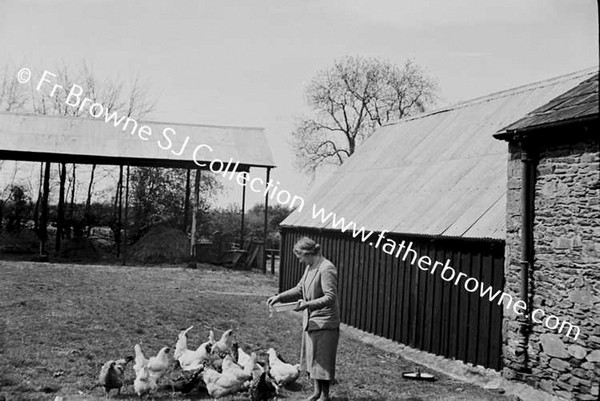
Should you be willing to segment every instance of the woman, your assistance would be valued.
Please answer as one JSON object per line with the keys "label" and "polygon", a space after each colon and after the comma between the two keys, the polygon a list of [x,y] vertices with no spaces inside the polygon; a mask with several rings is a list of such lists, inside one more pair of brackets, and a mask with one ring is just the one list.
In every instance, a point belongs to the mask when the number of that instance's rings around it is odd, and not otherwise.
{"label": "woman", "polygon": [[299,283],[293,288],[269,298],[267,302],[269,307],[278,302],[289,302],[299,300],[295,311],[303,311],[303,326],[301,356],[301,364],[302,370],[307,371],[314,382],[314,392],[307,401],[323,401],[330,400],[329,394],[330,384],[334,379],[335,373],[335,363],[339,334],[340,317],[337,293],[337,270],[331,262],[322,256],[319,245],[309,238],[303,237],[294,245],[294,253],[301,262],[307,265],[306,269]]}

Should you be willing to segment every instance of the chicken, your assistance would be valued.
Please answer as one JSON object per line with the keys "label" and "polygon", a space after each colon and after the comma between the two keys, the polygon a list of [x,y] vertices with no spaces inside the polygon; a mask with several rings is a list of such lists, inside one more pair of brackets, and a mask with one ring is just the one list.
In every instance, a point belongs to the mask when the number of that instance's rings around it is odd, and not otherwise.
{"label": "chicken", "polygon": [[[224,332],[221,337],[219,341],[215,342],[212,346],[212,352],[219,354],[223,359],[225,356],[225,354],[232,352],[233,340],[233,330],[230,329]],[[209,340],[210,342],[210,335]],[[214,335],[213,340],[214,342]],[[212,335],[212,330],[211,333]]]}
{"label": "chicken", "polygon": [[292,383],[296,381],[300,374],[300,365],[293,365],[284,362],[277,357],[276,351],[272,348],[267,351],[269,356],[269,364],[270,368],[269,372],[278,385],[279,386],[284,386]]}
{"label": "chicken", "polygon": [[163,347],[156,356],[146,359],[140,347],[137,343],[134,347],[135,353],[135,359],[134,370],[136,374],[136,378],[134,382],[134,389],[139,396],[154,393],[158,388],[158,380],[164,376],[169,369],[169,362],[168,355],[170,351],[170,347]]}
{"label": "chicken", "polygon": [[208,356],[211,350],[210,340],[202,344],[194,351],[187,349],[187,332],[194,327],[192,326],[187,329],[179,333],[178,341],[177,341],[174,354],[174,358],[178,361],[183,371],[191,371],[201,369],[204,367],[204,363],[208,360]]}
{"label": "chicken", "polygon": [[193,327],[194,326],[190,326],[190,327],[182,331],[178,334],[178,340],[175,347],[174,353],[173,355],[175,359],[179,360],[179,358],[187,349],[188,351],[187,344],[187,334]]}
{"label": "chicken", "polygon": [[150,375],[149,371],[148,366],[143,366],[136,369],[136,377],[133,384],[135,393],[140,397],[147,395],[153,394],[158,388],[158,384],[156,380]]}
{"label": "chicken", "polygon": [[121,389],[124,384],[125,380],[124,374],[126,365],[133,360],[133,357],[129,356],[125,359],[111,360],[104,364],[101,369],[98,380],[98,385],[103,386],[105,389],[107,397],[112,389],[117,389],[117,394],[120,394]]}
{"label": "chicken", "polygon": [[209,395],[215,399],[234,394],[244,389],[247,382],[252,378],[251,367],[249,366],[243,368],[233,361],[232,356],[228,355],[224,358],[222,365],[223,369],[222,374],[209,367],[204,370],[203,375],[203,379],[206,384]]}
{"label": "chicken", "polygon": [[237,344],[233,340],[233,330],[228,330],[224,332],[219,341],[214,342],[214,335],[212,331],[210,332],[209,341],[213,341],[211,352],[208,358],[208,363],[204,365],[209,365],[219,372],[222,372],[222,364],[223,360],[227,355],[231,355],[235,361],[238,359],[237,354]]}
{"label": "chicken", "polygon": [[261,365],[257,363],[257,356],[254,352],[250,355],[244,352],[240,346],[238,349],[238,364],[243,367],[248,369],[252,373],[253,377],[257,375],[260,376],[264,371]]}
{"label": "chicken", "polygon": [[237,363],[242,366],[244,366],[251,358],[251,356],[246,353],[242,348],[238,346],[237,349],[238,354]]}
{"label": "chicken", "polygon": [[199,387],[204,386],[202,379],[202,370],[198,370],[192,373],[185,372],[179,377],[171,381],[170,385],[164,386],[174,391],[184,393],[188,393]]}
{"label": "chicken", "polygon": [[261,373],[254,375],[252,383],[250,387],[250,393],[252,401],[267,401],[276,398],[278,394],[278,388],[277,386],[266,370]]}

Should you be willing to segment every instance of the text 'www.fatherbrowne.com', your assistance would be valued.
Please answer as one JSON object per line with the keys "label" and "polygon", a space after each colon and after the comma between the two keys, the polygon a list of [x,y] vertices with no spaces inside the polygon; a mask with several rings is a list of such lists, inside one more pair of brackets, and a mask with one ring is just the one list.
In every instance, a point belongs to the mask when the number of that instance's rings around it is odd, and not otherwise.
{"label": "text 'www.fatherbrowne.com'", "polygon": [[[357,229],[357,224],[353,221],[348,221],[343,217],[339,217],[333,212],[326,213],[324,208],[317,209],[316,205],[313,205],[312,214],[312,219],[319,219],[323,224],[330,223],[333,228],[338,229],[342,232],[350,232],[353,238],[359,238],[364,243],[373,236],[378,239],[368,244],[377,248],[381,246],[381,250],[389,255],[400,258],[404,261],[410,258],[410,264],[423,271],[427,271],[431,274],[437,273],[443,281],[450,282],[457,286],[462,285],[467,292],[473,293],[477,292],[482,299],[486,299],[490,302],[495,302],[499,305],[503,304],[507,310],[511,308],[515,314],[527,316],[528,306],[524,300],[514,300],[513,296],[501,290],[497,290],[462,272],[458,272],[450,265],[451,261],[447,259],[445,263],[432,259],[425,255],[419,257],[418,253],[413,248],[413,241],[407,243],[404,239],[399,243],[384,235],[390,231],[384,230],[377,233],[373,231],[367,231],[363,226]],[[570,337],[573,331],[572,338],[577,339],[580,333],[580,328],[554,315],[547,315],[542,309],[536,308],[529,315],[534,323],[543,323],[545,327],[562,333],[566,331],[565,336]]]}

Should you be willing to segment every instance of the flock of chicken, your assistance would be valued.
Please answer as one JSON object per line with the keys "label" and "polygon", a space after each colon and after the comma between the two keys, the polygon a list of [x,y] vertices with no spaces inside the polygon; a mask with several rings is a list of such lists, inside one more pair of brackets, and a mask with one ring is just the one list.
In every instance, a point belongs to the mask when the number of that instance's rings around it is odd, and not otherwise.
{"label": "flock of chicken", "polygon": [[205,388],[209,395],[216,399],[248,390],[252,401],[266,401],[277,397],[280,388],[296,381],[300,374],[300,366],[288,364],[279,358],[272,347],[267,352],[268,356],[259,361],[256,353],[247,354],[234,340],[232,330],[225,331],[219,341],[215,341],[212,329],[207,342],[202,343],[195,351],[187,348],[187,334],[193,326],[179,333],[173,356],[176,362],[174,367],[169,356],[171,351],[169,347],[162,348],[156,355],[146,359],[139,344],[134,345],[135,358],[130,356],[126,359],[112,360],[102,366],[97,385],[105,387],[107,397],[114,388],[119,394],[125,382],[125,366],[134,359],[135,378],[133,385],[135,393],[140,397],[151,395],[159,389],[159,381],[175,370],[180,370],[180,376],[175,380],[171,380],[169,388],[186,393],[196,389]]}

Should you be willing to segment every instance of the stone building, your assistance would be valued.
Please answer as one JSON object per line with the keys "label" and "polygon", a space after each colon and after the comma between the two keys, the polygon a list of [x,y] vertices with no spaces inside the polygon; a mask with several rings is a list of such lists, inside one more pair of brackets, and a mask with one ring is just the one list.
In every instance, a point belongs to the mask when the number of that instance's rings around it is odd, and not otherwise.
{"label": "stone building", "polygon": [[[497,133],[496,138],[508,141],[509,148],[505,262],[506,291],[516,294],[529,301],[530,311],[541,307],[546,316],[538,315],[533,322],[527,317],[519,319],[508,311],[504,316],[503,333],[504,376],[510,379],[524,381],[553,395],[572,400],[599,400],[600,374],[600,137],[598,129],[598,74],[590,78]],[[558,320],[570,322],[581,330],[566,337],[559,326],[555,331],[550,329],[558,324]]]}

